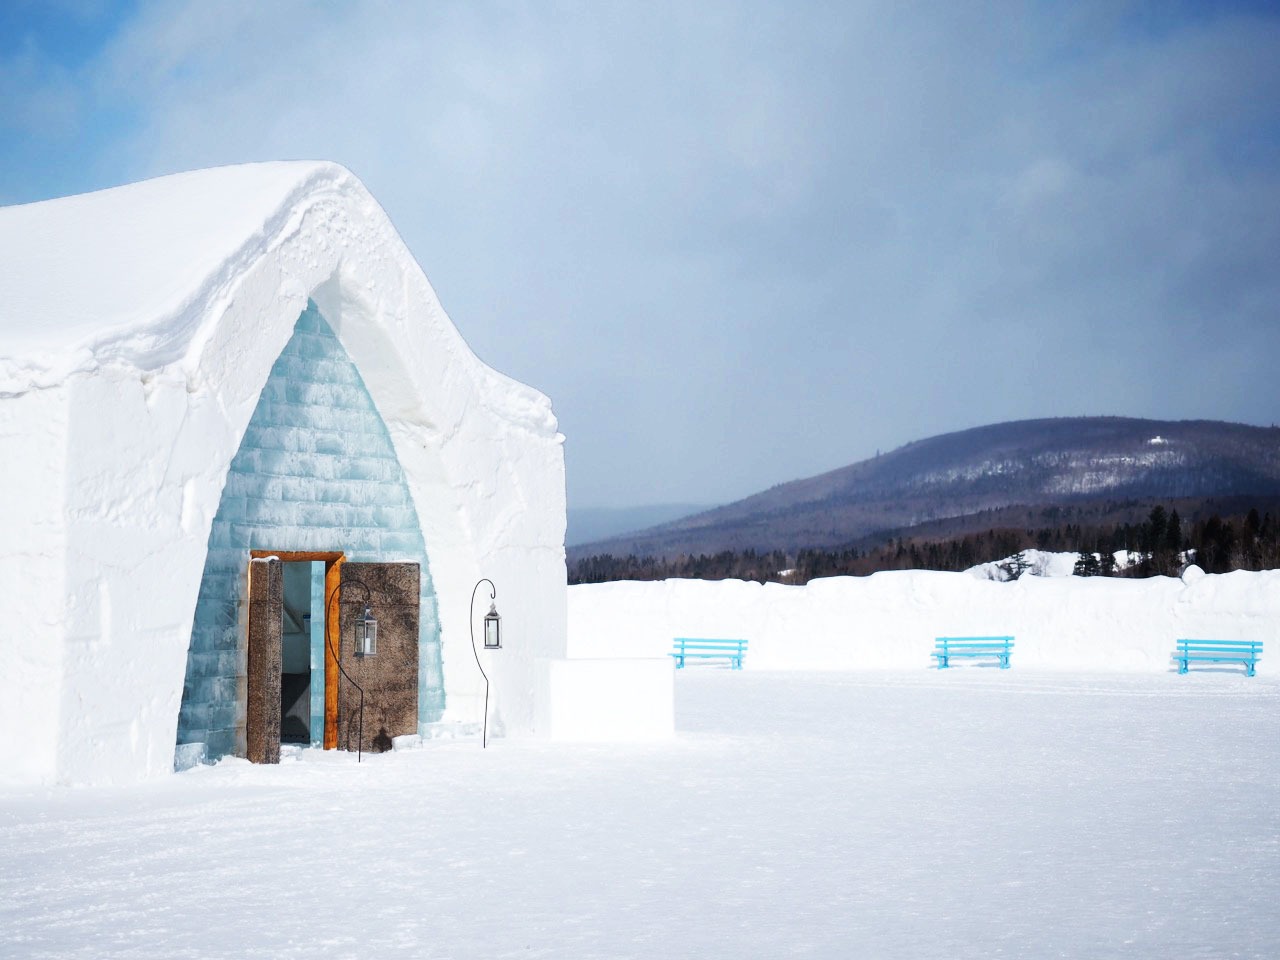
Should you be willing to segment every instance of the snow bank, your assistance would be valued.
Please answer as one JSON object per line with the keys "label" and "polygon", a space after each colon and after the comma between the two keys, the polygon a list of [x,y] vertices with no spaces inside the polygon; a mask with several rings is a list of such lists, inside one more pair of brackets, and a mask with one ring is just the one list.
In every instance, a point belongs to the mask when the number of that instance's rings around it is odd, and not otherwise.
{"label": "snow bank", "polygon": [[1072,576],[1080,554],[1075,552],[1051,552],[1029,549],[1010,557],[977,565],[969,568],[963,572],[979,579],[1002,581],[1015,580],[1022,576],[1057,577]]}
{"label": "snow bank", "polygon": [[210,530],[227,474],[268,375],[309,300],[315,302],[364,379],[403,469],[424,536],[438,600],[448,721],[478,722],[484,693],[467,638],[470,590],[482,575],[495,581],[511,644],[490,665],[496,691],[495,722],[512,734],[533,729],[534,661],[564,655],[564,442],[547,397],[488,368],[469,350],[381,207],[350,172],[333,163],[258,163],[172,176],[88,195],[0,209],[0,462],[6,464],[5,496],[0,502],[0,573],[13,588],[0,592],[0,729],[24,735],[0,737],[0,778],[24,781],[125,782],[172,770],[175,733],[193,614]]}
{"label": "snow bank", "polygon": [[1280,673],[1280,571],[1209,576],[1192,567],[1182,579],[1045,578],[1029,576],[1010,583],[977,580],[968,574],[919,571],[877,573],[866,578],[837,577],[794,586],[737,581],[672,580],[572,586],[569,591],[569,651],[573,657],[654,657],[668,654],[673,636],[742,637],[750,641],[745,669],[826,670],[927,669],[936,636],[1014,635],[1013,668],[1034,670],[1159,672],[1171,670],[1174,641],[1181,637],[1262,640],[1267,644],[1258,674]]}

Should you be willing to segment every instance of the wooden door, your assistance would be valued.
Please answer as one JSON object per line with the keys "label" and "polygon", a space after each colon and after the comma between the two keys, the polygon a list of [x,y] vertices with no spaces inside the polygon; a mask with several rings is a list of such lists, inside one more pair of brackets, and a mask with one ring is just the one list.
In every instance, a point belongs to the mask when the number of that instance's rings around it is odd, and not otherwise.
{"label": "wooden door", "polygon": [[[339,681],[338,708],[338,748],[379,752],[391,749],[393,737],[417,733],[418,713],[420,567],[415,563],[369,563],[348,561],[339,566],[340,592],[338,621],[340,640],[338,651],[345,674]],[[378,623],[377,654],[371,657],[355,656],[356,627],[368,602]],[[361,689],[364,697],[362,725],[360,715]]]}
{"label": "wooden door", "polygon": [[283,624],[283,568],[279,558],[253,559],[249,563],[247,669],[246,756],[253,763],[278,763],[280,758],[281,667]]}

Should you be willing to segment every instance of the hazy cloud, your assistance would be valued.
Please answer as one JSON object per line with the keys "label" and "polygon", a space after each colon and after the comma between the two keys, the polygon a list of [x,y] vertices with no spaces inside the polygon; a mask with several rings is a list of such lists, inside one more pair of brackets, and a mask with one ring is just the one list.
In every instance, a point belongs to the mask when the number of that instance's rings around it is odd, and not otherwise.
{"label": "hazy cloud", "polygon": [[[1245,5],[982,5],[698,3],[437,5],[168,2],[139,5],[94,55],[70,71],[72,92],[116,117],[86,145],[77,189],[211,164],[281,157],[327,157],[350,165],[386,207],[467,339],[486,362],[549,393],[568,437],[570,497],[578,504],[724,500],[933,433],[1003,419],[1088,412],[1272,422],[1280,395],[1272,369],[1280,348],[1280,270],[1280,21]],[[37,99],[69,89],[53,68],[15,78],[13,57],[0,61],[4,90],[20,93],[13,116],[46,112]]]}

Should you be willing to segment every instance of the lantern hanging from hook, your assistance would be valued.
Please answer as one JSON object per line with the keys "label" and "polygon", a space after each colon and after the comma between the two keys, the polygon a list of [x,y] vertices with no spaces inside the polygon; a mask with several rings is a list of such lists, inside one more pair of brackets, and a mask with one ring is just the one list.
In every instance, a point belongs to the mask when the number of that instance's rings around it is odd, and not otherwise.
{"label": "lantern hanging from hook", "polygon": [[374,617],[371,605],[366,602],[362,615],[356,622],[355,652],[357,656],[366,657],[376,656],[377,651],[377,638],[378,626],[377,621]]}
{"label": "lantern hanging from hook", "polygon": [[484,647],[488,650],[501,649],[501,618],[496,609],[496,604],[491,603],[490,611],[484,616]]}

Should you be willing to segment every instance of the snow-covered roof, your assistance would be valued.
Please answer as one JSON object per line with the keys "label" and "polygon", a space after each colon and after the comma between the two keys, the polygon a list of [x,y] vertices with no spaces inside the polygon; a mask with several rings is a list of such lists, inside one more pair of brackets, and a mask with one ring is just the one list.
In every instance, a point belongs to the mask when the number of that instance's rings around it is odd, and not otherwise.
{"label": "snow-covered roof", "polygon": [[58,381],[71,373],[111,361],[128,363],[145,370],[158,368],[185,356],[212,312],[201,308],[222,293],[243,267],[298,227],[315,197],[342,193],[344,202],[377,209],[377,203],[350,172],[336,163],[295,161],[257,163],[187,172],[78,196],[0,208],[0,392],[16,392]]}

